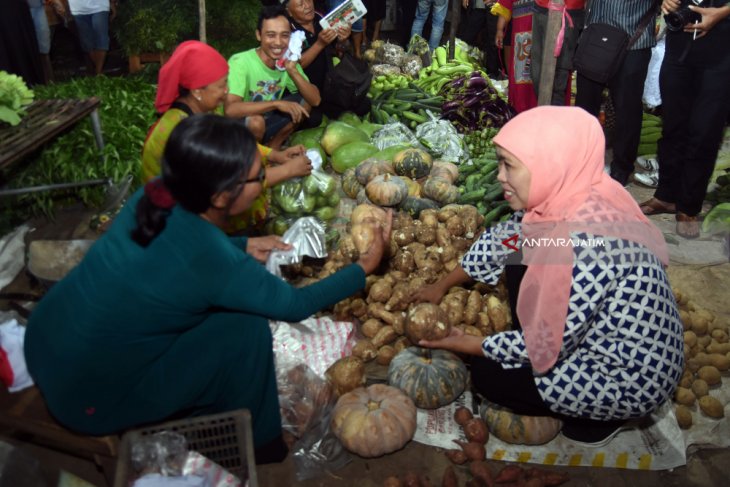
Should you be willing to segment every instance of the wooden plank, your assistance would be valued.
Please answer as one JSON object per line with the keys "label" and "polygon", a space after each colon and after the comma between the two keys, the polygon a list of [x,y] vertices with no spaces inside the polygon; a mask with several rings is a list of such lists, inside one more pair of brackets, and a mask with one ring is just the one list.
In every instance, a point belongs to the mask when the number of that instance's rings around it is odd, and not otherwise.
{"label": "wooden plank", "polygon": [[99,106],[100,100],[95,97],[82,100],[71,99],[63,100],[39,100],[31,104],[27,109],[27,113],[22,119],[20,124],[14,127],[0,128],[0,169],[4,169],[21,160],[72,126]]}

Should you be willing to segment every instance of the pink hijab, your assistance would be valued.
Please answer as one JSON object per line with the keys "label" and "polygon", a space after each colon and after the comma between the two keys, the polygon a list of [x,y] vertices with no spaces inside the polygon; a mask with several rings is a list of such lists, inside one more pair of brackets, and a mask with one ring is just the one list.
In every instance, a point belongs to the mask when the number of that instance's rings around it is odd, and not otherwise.
{"label": "pink hijab", "polygon": [[[650,250],[666,265],[668,261],[668,253],[662,233],[644,216],[635,200],[623,187],[604,172],[605,138],[597,119],[581,108],[569,107],[541,106],[521,113],[507,123],[493,140],[496,144],[513,154],[529,169],[531,176],[527,207],[522,222],[523,238],[549,238],[551,242],[570,240],[570,233],[584,231],[590,234],[609,237],[617,237],[642,244]],[[524,263],[529,266],[521,283],[516,312],[523,328],[527,352],[536,373],[545,373],[555,364],[561,349],[572,284],[573,246],[552,244],[543,246],[523,246]]]}

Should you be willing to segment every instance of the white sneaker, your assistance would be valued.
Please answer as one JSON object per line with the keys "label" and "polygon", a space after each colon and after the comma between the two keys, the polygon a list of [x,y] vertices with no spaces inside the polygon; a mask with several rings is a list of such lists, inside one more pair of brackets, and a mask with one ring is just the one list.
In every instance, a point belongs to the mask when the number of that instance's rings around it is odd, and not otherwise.
{"label": "white sneaker", "polygon": [[652,188],[658,188],[658,171],[654,170],[654,171],[642,173],[635,173],[633,176],[634,181],[645,186]]}
{"label": "white sneaker", "polygon": [[636,158],[636,163],[642,170],[650,172],[658,172],[659,167],[656,155],[652,155],[650,156],[640,156]]}

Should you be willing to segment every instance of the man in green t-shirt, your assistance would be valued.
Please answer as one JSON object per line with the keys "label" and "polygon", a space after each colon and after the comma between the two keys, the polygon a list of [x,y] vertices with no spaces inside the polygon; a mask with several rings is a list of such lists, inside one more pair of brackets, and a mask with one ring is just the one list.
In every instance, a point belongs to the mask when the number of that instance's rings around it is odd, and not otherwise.
{"label": "man in green t-shirt", "polygon": [[[263,8],[259,16],[256,35],[260,43],[259,47],[235,54],[229,60],[228,94],[225,103],[225,114],[230,117],[245,117],[248,127],[259,141],[274,149],[278,149],[291,133],[295,127],[308,118],[312,107],[318,106],[321,100],[318,88],[310,82],[297,61],[280,61],[288,47],[291,32],[291,28],[283,7],[277,5]],[[277,67],[277,61],[284,66],[282,70]]]}

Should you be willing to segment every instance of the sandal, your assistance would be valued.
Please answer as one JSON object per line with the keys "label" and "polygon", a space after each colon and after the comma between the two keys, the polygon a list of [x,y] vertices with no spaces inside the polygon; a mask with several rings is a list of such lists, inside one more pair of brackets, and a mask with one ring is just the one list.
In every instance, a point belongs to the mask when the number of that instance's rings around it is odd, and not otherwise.
{"label": "sandal", "polygon": [[677,234],[686,239],[694,239],[700,237],[700,219],[698,215],[690,216],[679,211],[676,215],[676,230]]}
{"label": "sandal", "polygon": [[676,206],[674,203],[670,203],[664,202],[654,197],[644,202],[639,205],[641,210],[643,214],[648,216],[666,213],[672,214],[676,213]]}

